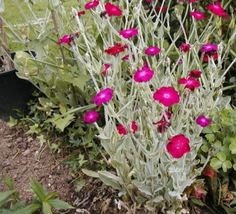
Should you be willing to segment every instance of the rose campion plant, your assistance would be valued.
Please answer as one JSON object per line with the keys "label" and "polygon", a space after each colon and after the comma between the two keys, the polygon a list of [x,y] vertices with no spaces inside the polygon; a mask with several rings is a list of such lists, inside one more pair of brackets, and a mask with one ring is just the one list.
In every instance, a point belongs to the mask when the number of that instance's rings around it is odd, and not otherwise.
{"label": "rose campion plant", "polygon": [[[120,191],[120,195],[128,194],[132,200],[141,203],[140,199],[144,202],[147,209],[157,212],[164,208],[170,213],[174,213],[182,204],[185,199],[184,190],[192,184],[203,168],[197,169],[197,152],[203,142],[200,134],[211,118],[197,118],[201,115],[208,115],[214,107],[220,105],[220,100],[214,96],[222,86],[225,72],[221,71],[223,59],[227,54],[224,43],[216,43],[208,40],[208,30],[203,30],[196,25],[186,33],[185,22],[178,7],[174,8],[177,12],[175,17],[179,27],[175,35],[181,38],[181,43],[175,43],[176,39],[165,26],[171,26],[170,20],[166,18],[169,14],[168,10],[172,7],[171,1],[131,1],[117,1],[113,3],[101,0],[99,5],[90,16],[94,27],[102,40],[103,46],[96,46],[96,37],[88,30],[92,26],[86,24],[86,18],[75,16],[79,31],[83,29],[81,39],[85,44],[87,50],[85,54],[77,51],[78,58],[90,58],[83,66],[88,69],[98,93],[93,100],[97,106],[104,108],[105,126],[98,127],[100,140],[102,145],[109,156],[109,162],[114,169],[110,171],[98,171],[97,176],[105,183]],[[201,12],[196,9],[189,14],[192,21],[207,20],[206,11]],[[100,93],[102,88],[112,88],[112,93],[108,96]],[[109,74],[101,75],[105,64],[109,64]],[[214,62],[213,54],[218,53],[218,63]],[[175,53],[175,57],[170,56],[173,49]],[[108,16],[101,16],[105,10]],[[198,4],[194,0],[189,3]],[[147,11],[147,6],[153,13]],[[165,8],[165,12],[161,9],[156,8]],[[209,61],[204,60],[207,56]],[[72,11],[76,15],[76,10]],[[207,27],[211,28],[210,23]]]}

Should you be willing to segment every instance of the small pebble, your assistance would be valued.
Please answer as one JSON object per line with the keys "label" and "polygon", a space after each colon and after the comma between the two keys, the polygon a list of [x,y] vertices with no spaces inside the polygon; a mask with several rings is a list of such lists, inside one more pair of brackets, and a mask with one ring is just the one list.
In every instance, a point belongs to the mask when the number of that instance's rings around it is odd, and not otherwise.
{"label": "small pebble", "polygon": [[31,149],[29,149],[25,150],[22,154],[24,156],[25,156],[29,155],[31,151],[29,150]]}

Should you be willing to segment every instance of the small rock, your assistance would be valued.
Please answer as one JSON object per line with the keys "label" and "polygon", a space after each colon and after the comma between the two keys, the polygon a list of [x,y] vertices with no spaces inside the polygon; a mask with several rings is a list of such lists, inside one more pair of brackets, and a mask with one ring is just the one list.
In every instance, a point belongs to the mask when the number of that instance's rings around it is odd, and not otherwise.
{"label": "small rock", "polygon": [[26,160],[22,160],[21,162],[23,165],[27,164],[27,161]]}
{"label": "small rock", "polygon": [[32,137],[28,137],[27,140],[28,142],[32,142],[34,139]]}
{"label": "small rock", "polygon": [[29,150],[31,149],[29,149],[25,150],[22,154],[24,156],[25,156],[29,155],[31,151]]}
{"label": "small rock", "polygon": [[27,167],[24,167],[21,171],[22,175],[23,174],[27,171]]}
{"label": "small rock", "polygon": [[34,168],[34,170],[39,170],[40,168],[40,166],[39,165],[35,165]]}
{"label": "small rock", "polygon": [[22,146],[23,149],[27,149],[28,147],[28,142],[24,142]]}
{"label": "small rock", "polygon": [[16,139],[15,143],[19,143],[22,142],[23,138],[21,137],[20,137]]}
{"label": "small rock", "polygon": [[11,148],[12,146],[11,142],[10,144],[9,142],[7,145],[8,148]]}
{"label": "small rock", "polygon": [[7,160],[3,162],[2,165],[4,167],[6,167],[10,165],[10,161],[8,160]]}

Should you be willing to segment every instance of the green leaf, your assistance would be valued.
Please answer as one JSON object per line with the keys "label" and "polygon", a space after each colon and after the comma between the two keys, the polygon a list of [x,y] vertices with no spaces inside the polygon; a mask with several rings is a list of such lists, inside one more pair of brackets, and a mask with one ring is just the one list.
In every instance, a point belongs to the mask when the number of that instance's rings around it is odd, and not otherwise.
{"label": "green leaf", "polygon": [[47,141],[44,136],[43,134],[39,134],[41,135],[37,136],[37,138],[39,141],[40,146],[41,146],[45,143],[47,142]]}
{"label": "green leaf", "polygon": [[215,141],[214,146],[214,147],[220,150],[222,146],[222,145],[220,141]]}
{"label": "green leaf", "polygon": [[86,86],[89,79],[89,76],[84,74],[82,74],[78,77],[80,78],[74,78],[73,85],[79,88],[83,91],[84,91],[84,89]]}
{"label": "green leaf", "polygon": [[224,162],[226,160],[226,156],[224,152],[220,152],[216,154],[216,156],[220,161]]}
{"label": "green leaf", "polygon": [[58,77],[59,79],[71,84],[77,87],[83,91],[87,84],[87,81],[90,79],[89,76],[81,72],[79,75],[80,76],[74,75],[71,73],[70,73],[63,72],[59,74],[60,76]]}
{"label": "green leaf", "polygon": [[99,49],[103,49],[104,45],[103,40],[100,34],[99,34],[96,39],[96,44],[101,48]]}
{"label": "green leaf", "polygon": [[230,208],[222,204],[221,205],[221,206],[225,211],[227,214],[235,214],[235,208]]}
{"label": "green leaf", "polygon": [[33,60],[32,62],[32,57],[27,53],[23,51],[17,51],[14,60],[16,67],[17,71],[18,69],[17,76],[20,78],[26,79],[30,79],[31,76],[37,75],[40,68],[39,67]]}
{"label": "green leaf", "polygon": [[206,134],[206,136],[205,136],[210,143],[211,143],[215,141],[215,135],[213,134]]}
{"label": "green leaf", "polygon": [[45,202],[43,202],[43,214],[54,214],[52,212],[52,208],[49,203]]}
{"label": "green leaf", "polygon": [[121,189],[120,182],[121,184],[121,181],[119,177],[107,171],[99,171],[98,174],[99,174],[99,178],[107,185],[119,190]]}
{"label": "green leaf", "polygon": [[228,169],[232,168],[232,164],[231,161],[228,160],[226,161],[222,164],[222,168],[224,172],[227,172]]}
{"label": "green leaf", "polygon": [[49,193],[48,193],[45,199],[45,201],[51,200],[52,199],[58,197],[58,193],[56,192],[51,192]]}
{"label": "green leaf", "polygon": [[200,206],[201,207],[205,206],[205,204],[200,200],[193,198],[190,200],[196,205]]}
{"label": "green leaf", "polygon": [[7,125],[10,127],[13,127],[17,125],[18,121],[18,120],[10,116],[10,118],[8,122],[7,121]]}
{"label": "green leaf", "polygon": [[184,10],[185,9],[183,5],[177,4],[179,5],[177,5],[174,7],[175,11],[176,14],[181,15],[182,15],[182,14]]}
{"label": "green leaf", "polygon": [[46,198],[47,192],[45,191],[43,187],[39,182],[34,179],[31,179],[31,187],[33,191],[40,200],[42,203]]}
{"label": "green leaf", "polygon": [[207,153],[209,149],[207,144],[203,144],[205,145],[202,145],[201,150],[205,153]]}
{"label": "green leaf", "polygon": [[34,204],[36,203],[29,205],[25,207],[17,209],[16,211],[12,211],[11,214],[31,214],[40,209],[41,208],[40,204]]}
{"label": "green leaf", "polygon": [[15,190],[9,190],[11,191],[1,192],[0,193],[0,207],[7,201],[10,196],[16,192]]}
{"label": "green leaf", "polygon": [[139,191],[149,196],[152,196],[152,190],[150,186],[148,186],[141,182],[134,180],[133,182],[136,187],[137,187]]}
{"label": "green leaf", "polygon": [[222,165],[222,161],[220,161],[220,160],[216,158],[212,158],[211,162],[210,163],[211,166],[216,170],[220,169]]}
{"label": "green leaf", "polygon": [[236,154],[236,141],[232,141],[232,142],[229,146],[229,148],[232,154]]}
{"label": "green leaf", "polygon": [[163,46],[166,50],[170,45],[169,43],[165,38],[163,42]]}
{"label": "green leaf", "polygon": [[97,178],[99,178],[99,174],[97,172],[90,170],[86,169],[82,169],[82,172],[86,175],[90,177]]}
{"label": "green leaf", "polygon": [[211,128],[208,126],[209,127],[205,127],[203,130],[203,133],[208,134],[209,132],[209,134],[213,133]]}
{"label": "green leaf", "polygon": [[62,209],[73,209],[73,206],[72,206],[66,202],[59,199],[50,199],[48,202],[52,207],[59,210]]}
{"label": "green leaf", "polygon": [[81,191],[81,189],[85,186],[86,182],[84,179],[79,179],[81,180],[77,180],[74,184],[75,188],[75,190],[77,193]]}
{"label": "green leaf", "polygon": [[235,206],[236,204],[236,199],[234,199],[230,204],[230,206]]}
{"label": "green leaf", "polygon": [[10,177],[6,177],[3,182],[8,188],[10,190],[15,190],[14,186],[14,182],[12,178]]}
{"label": "green leaf", "polygon": [[8,209],[1,209],[0,207],[0,213],[3,214],[1,213],[6,214],[12,214],[12,211]]}
{"label": "green leaf", "polygon": [[73,114],[69,114],[63,117],[60,117],[60,115],[55,115],[54,118],[50,119],[50,123],[51,121],[56,127],[57,128],[62,132],[63,132],[66,127],[73,121],[74,117],[74,115]]}
{"label": "green leaf", "polygon": [[219,130],[219,128],[217,124],[212,124],[210,127],[210,129],[213,131],[211,132],[217,133]]}

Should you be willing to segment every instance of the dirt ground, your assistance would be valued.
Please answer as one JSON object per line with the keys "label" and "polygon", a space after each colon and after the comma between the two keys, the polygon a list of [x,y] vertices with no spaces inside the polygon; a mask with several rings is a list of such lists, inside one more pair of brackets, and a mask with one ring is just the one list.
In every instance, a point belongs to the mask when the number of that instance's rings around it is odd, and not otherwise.
{"label": "dirt ground", "polygon": [[[9,128],[6,123],[0,120],[0,191],[4,191],[5,188],[2,182],[5,177],[9,176],[14,179],[16,189],[20,192],[21,198],[26,201],[30,201],[32,198],[32,192],[30,192],[30,178],[33,178],[37,180],[42,184],[50,191],[54,191],[58,192],[60,198],[68,202],[75,207],[75,210],[71,211],[72,214],[97,214],[101,213],[108,214],[116,214],[127,213],[123,208],[119,210],[116,201],[118,201],[117,194],[114,190],[104,185],[99,181],[94,179],[82,176],[76,176],[70,172],[70,169],[61,162],[65,159],[62,154],[58,155],[52,154],[49,149],[40,149],[39,142],[31,137],[24,134],[24,130],[18,127],[16,128]],[[75,191],[76,187],[75,182],[77,180],[82,180],[86,182],[79,191]]]}
{"label": "dirt ground", "polygon": [[14,179],[15,184],[16,188],[20,193],[22,199],[28,201],[32,198],[32,194],[29,190],[30,178],[35,178],[47,188],[50,190],[55,191],[59,193],[61,198],[65,200],[70,201],[74,198],[74,194],[71,190],[72,186],[71,182],[73,178],[70,175],[68,167],[60,164],[62,158],[53,156],[48,149],[40,150],[40,146],[38,142],[31,137],[24,134],[22,129],[18,128],[10,129],[4,122],[0,121],[0,191],[3,190],[3,186],[1,182],[3,178],[9,176]]}

